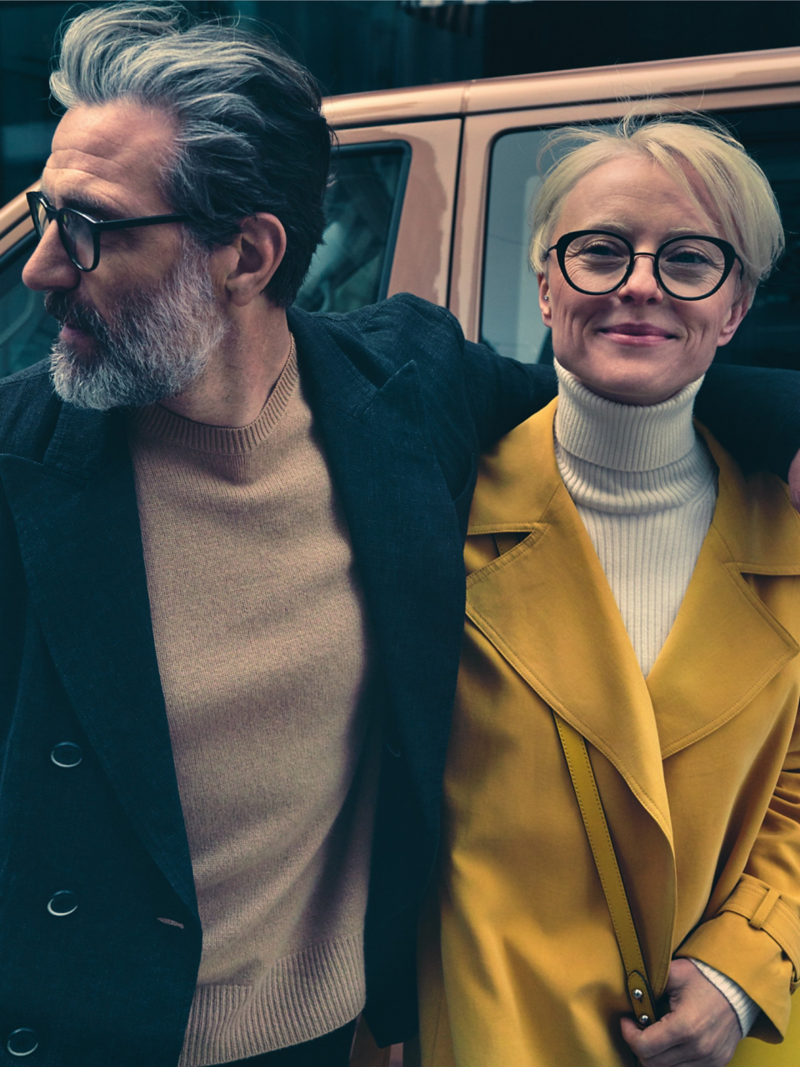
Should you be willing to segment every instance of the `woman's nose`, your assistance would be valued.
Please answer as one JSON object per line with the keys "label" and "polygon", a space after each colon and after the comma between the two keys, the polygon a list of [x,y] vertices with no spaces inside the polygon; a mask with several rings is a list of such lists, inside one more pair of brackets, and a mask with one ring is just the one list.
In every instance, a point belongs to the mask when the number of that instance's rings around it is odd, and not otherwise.
{"label": "woman's nose", "polygon": [[659,302],[663,301],[663,292],[657,282],[654,271],[655,263],[654,253],[635,253],[633,268],[629,277],[617,292],[620,297],[629,299],[636,303]]}
{"label": "woman's nose", "polygon": [[29,288],[36,291],[67,290],[75,289],[80,281],[80,273],[68,256],[59,237],[57,225],[54,223],[48,226],[22,271],[22,281]]}

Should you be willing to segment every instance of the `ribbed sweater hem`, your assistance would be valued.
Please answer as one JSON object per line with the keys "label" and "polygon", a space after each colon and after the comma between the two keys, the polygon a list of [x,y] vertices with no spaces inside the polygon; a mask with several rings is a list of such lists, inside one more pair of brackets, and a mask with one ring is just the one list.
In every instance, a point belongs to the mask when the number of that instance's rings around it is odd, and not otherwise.
{"label": "ribbed sweater hem", "polygon": [[257,985],[211,984],[197,986],[188,1022],[185,1040],[178,1067],[205,1067],[232,1062],[314,1039],[338,1028],[355,1018],[364,1006],[365,990],[362,937],[358,935],[311,946],[296,954],[278,961]]}

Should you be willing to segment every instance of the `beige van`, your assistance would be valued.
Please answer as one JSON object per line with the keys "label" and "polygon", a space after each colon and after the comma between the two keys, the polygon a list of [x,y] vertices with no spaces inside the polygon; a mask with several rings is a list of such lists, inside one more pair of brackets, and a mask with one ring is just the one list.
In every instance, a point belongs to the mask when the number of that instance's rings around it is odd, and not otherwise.
{"label": "beige van", "polygon": [[[328,227],[297,303],[308,310],[345,311],[405,290],[452,309],[469,339],[484,341],[500,353],[528,362],[550,359],[549,340],[539,318],[533,276],[527,265],[528,207],[538,183],[538,157],[550,131],[569,124],[612,122],[633,107],[650,114],[699,110],[711,112],[729,125],[766,171],[778,196],[787,230],[787,250],[778,273],[759,291],[753,309],[731,345],[720,352],[729,361],[800,368],[800,48],[512,77],[338,97],[326,102],[326,113],[339,134],[334,180],[328,194]],[[44,313],[40,295],[27,292],[19,278],[34,237],[23,194],[0,211],[0,376],[11,373],[45,356],[57,326]]]}

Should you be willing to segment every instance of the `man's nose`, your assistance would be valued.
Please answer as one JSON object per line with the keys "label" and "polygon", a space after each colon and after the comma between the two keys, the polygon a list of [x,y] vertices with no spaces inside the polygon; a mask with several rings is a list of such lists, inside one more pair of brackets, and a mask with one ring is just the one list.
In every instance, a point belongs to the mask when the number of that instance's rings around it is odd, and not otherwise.
{"label": "man's nose", "polygon": [[624,284],[617,291],[620,297],[627,298],[636,303],[661,302],[664,295],[655,277],[655,255],[651,253],[644,253],[640,252],[634,254],[633,268],[630,275]]}
{"label": "man's nose", "polygon": [[29,288],[37,291],[60,290],[70,290],[76,288],[80,281],[80,272],[67,255],[59,236],[57,224],[53,222],[48,226],[22,271],[22,281]]}

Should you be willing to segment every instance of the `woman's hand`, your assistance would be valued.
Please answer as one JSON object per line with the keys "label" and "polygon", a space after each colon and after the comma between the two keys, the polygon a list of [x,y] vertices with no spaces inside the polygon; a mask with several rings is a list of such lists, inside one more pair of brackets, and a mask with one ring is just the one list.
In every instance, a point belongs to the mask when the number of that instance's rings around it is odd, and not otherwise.
{"label": "woman's hand", "polygon": [[726,1067],[733,1055],[742,1034],[737,1015],[723,994],[687,959],[678,959],[671,963],[666,989],[671,1009],[658,1022],[641,1031],[629,1017],[621,1020],[622,1035],[644,1067]]}

